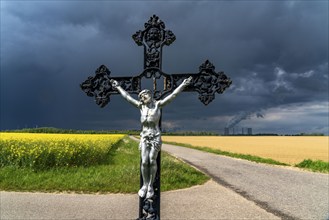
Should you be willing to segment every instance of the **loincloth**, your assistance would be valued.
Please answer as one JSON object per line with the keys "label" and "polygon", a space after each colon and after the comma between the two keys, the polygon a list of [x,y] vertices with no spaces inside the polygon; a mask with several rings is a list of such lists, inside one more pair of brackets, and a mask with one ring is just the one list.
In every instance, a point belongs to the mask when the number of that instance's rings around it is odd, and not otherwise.
{"label": "loincloth", "polygon": [[140,142],[139,147],[140,151],[143,143],[144,145],[144,146],[149,148],[153,148],[157,151],[160,151],[161,149],[162,142],[161,139],[161,134],[160,132],[156,132],[156,133],[142,131],[140,134]]}

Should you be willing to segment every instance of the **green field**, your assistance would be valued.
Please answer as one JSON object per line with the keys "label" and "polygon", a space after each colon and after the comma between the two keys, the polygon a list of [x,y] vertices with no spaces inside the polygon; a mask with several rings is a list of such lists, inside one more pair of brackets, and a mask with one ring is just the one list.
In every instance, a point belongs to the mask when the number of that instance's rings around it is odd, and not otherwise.
{"label": "green field", "polygon": [[[136,193],[139,188],[139,173],[140,153],[138,149],[138,144],[125,136],[124,138],[112,145],[104,151],[106,158],[102,163],[77,164],[60,166],[50,166],[46,168],[39,169],[36,167],[22,166],[22,164],[14,162],[11,164],[2,163],[0,170],[0,190],[11,191],[67,192],[90,193]],[[161,164],[161,187],[162,191],[186,188],[191,186],[205,183],[210,178],[181,161],[163,152]],[[66,148],[69,151],[75,152],[74,149]],[[89,135],[83,135],[86,141]],[[4,145],[0,145],[0,150],[3,150]],[[43,157],[47,158],[47,155],[39,154]],[[46,149],[47,146],[42,146],[41,149]],[[24,152],[33,152],[25,149]],[[16,160],[16,156],[11,157]],[[72,159],[65,157],[69,161]],[[15,153],[20,147],[16,148]],[[33,140],[37,140],[34,136]],[[85,148],[90,150],[91,148]]]}

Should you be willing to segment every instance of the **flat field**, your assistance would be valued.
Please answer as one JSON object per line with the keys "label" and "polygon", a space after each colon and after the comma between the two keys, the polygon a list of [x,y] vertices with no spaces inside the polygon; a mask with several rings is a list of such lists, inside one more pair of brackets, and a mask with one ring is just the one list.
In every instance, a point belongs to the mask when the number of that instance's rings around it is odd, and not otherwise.
{"label": "flat field", "polygon": [[[138,147],[138,143],[121,134],[50,134],[28,133],[0,133],[0,190],[18,191],[73,192],[77,192],[92,193],[96,192],[105,193],[134,193],[139,190],[140,154]],[[209,177],[177,159],[163,152],[161,162],[163,166],[161,173],[161,184],[164,191],[184,188],[205,183]]]}
{"label": "flat field", "polygon": [[305,159],[320,160],[325,162],[329,162],[329,136],[249,136],[245,137],[237,136],[233,137],[221,136],[163,136],[161,140],[165,141],[189,144],[194,146],[207,147],[235,153],[248,154],[271,159],[292,165],[302,162]]}
{"label": "flat field", "polygon": [[11,165],[22,167],[31,167],[37,169],[45,169],[53,167],[72,166],[85,166],[98,164],[106,161],[107,155],[111,149],[112,146],[124,137],[124,134],[108,135],[64,134],[47,134],[25,133],[0,133],[0,167]]}

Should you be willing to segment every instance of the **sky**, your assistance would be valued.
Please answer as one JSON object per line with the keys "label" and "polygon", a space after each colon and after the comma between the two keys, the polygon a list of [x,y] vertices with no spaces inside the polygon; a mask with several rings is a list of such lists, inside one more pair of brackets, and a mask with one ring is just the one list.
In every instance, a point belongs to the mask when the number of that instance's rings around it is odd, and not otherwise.
{"label": "sky", "polygon": [[241,132],[242,128],[252,128],[254,133],[271,133],[286,134],[309,133],[329,133],[328,100],[328,1],[150,1],[84,1],[80,0],[62,1],[1,1],[1,74],[0,95],[1,99],[0,130],[39,127],[54,127],[67,129],[102,130],[140,129],[140,112],[118,95],[112,96],[109,104],[104,109],[97,106],[92,98],[86,96],[79,86],[88,76],[92,76],[97,68],[103,64],[110,68],[112,77],[135,76],[143,72],[143,48],[136,45],[131,36],[138,30],[144,30],[144,24],[153,14],[157,15],[176,36],[176,41],[163,48],[162,70],[170,74],[181,73],[197,73],[200,65],[208,58],[215,66],[217,71],[223,71],[234,83],[222,94],[216,94],[216,99],[206,106],[198,100],[198,93],[182,93],[171,103],[163,109],[162,125],[165,131],[209,131],[223,133],[225,127],[235,127],[235,131]]}

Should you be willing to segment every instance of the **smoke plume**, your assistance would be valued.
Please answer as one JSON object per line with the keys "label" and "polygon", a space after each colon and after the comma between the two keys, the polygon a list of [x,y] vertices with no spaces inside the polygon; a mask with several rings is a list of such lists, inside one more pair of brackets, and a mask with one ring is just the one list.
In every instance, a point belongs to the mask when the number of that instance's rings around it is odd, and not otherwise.
{"label": "smoke plume", "polygon": [[259,112],[251,111],[248,112],[244,111],[246,112],[241,112],[233,117],[228,123],[226,126],[228,128],[232,128],[239,124],[242,120],[246,120],[252,118],[250,117],[256,116],[258,118],[264,118],[264,116],[263,114]]}

